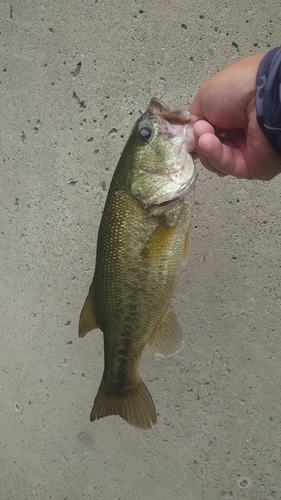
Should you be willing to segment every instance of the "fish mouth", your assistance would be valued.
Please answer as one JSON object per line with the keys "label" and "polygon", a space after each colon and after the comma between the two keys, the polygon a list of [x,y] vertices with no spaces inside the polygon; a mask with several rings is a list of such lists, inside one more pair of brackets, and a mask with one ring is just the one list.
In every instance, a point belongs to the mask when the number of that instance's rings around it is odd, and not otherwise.
{"label": "fish mouth", "polygon": [[183,186],[177,191],[170,195],[165,197],[163,197],[153,203],[150,207],[168,207],[172,205],[174,205],[185,200],[192,189],[195,183],[197,177],[197,173],[195,171],[191,179]]}
{"label": "fish mouth", "polygon": [[157,98],[153,97],[151,100],[147,111],[153,118],[157,122],[162,135],[169,138],[179,135],[183,136],[187,152],[195,151],[195,141],[193,133],[193,129],[194,117],[191,116],[188,110],[178,110],[172,111],[169,107],[165,105]]}
{"label": "fish mouth", "polygon": [[[187,198],[190,192],[193,191],[195,182],[197,178],[197,174],[194,165],[193,168],[193,173],[184,185],[178,185],[178,189],[173,191],[169,194],[166,194],[155,199],[147,207],[150,211],[158,208],[166,208],[168,209],[174,207],[176,204],[184,202]],[[175,173],[167,174],[168,179],[175,184],[175,180],[173,180]],[[183,166],[181,170],[185,169]]]}
{"label": "fish mouth", "polygon": [[190,123],[191,117],[190,113],[186,110],[178,110],[172,111],[169,107],[164,104],[157,98],[153,97],[150,101],[148,108],[148,112],[154,116],[169,122],[171,124],[178,124],[185,125]]}
{"label": "fish mouth", "polygon": [[153,212],[155,209],[168,210],[176,204],[184,203],[189,195],[189,192],[194,190],[194,186],[197,176],[195,167],[192,155],[186,152],[184,162],[181,167],[166,169],[165,173],[158,171],[151,172],[144,170],[139,170],[138,175],[130,187],[130,194],[146,209]]}

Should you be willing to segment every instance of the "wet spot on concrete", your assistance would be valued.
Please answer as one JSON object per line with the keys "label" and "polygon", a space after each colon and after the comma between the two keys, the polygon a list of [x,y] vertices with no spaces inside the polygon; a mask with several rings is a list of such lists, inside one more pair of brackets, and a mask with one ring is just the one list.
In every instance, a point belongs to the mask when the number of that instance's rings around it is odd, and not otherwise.
{"label": "wet spot on concrete", "polygon": [[91,446],[92,444],[92,438],[87,432],[83,432],[83,431],[78,434],[78,440],[82,445],[87,446]]}
{"label": "wet spot on concrete", "polygon": [[247,487],[251,486],[251,479],[247,477],[240,477],[237,481],[237,486],[238,484],[239,488],[244,489],[249,488]]}

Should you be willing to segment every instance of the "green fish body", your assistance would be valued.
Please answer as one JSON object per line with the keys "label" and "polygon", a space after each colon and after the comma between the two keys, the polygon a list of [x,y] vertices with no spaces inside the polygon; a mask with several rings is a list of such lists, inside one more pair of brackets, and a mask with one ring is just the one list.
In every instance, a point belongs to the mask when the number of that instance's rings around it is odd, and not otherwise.
{"label": "green fish body", "polygon": [[171,306],[171,300],[182,264],[186,259],[189,243],[189,233],[196,177],[194,164],[189,151],[194,147],[189,113],[182,111],[172,111],[154,97],[146,111],[137,122],[120,158],[111,183],[99,229],[95,272],[92,284],[80,315],[79,336],[83,337],[90,329],[99,328],[104,333],[104,374],[92,409],[91,420],[109,415],[119,415],[133,425],[147,429],[157,420],[154,402],[138,371],[138,366],[143,351],[147,343],[155,357],[169,355],[180,350],[183,343],[182,332]]}

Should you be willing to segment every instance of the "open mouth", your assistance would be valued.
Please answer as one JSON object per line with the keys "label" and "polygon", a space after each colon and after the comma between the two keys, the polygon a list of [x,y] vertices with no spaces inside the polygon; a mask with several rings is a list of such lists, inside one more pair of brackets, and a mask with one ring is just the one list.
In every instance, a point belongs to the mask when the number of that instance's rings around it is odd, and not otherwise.
{"label": "open mouth", "polygon": [[197,173],[195,171],[194,174],[190,180],[180,189],[171,195],[163,199],[165,197],[163,197],[157,201],[152,204],[151,204],[150,208],[158,208],[167,207],[175,205],[180,202],[185,200],[188,194],[193,186],[195,182],[197,177]]}
{"label": "open mouth", "polygon": [[158,204],[155,204],[155,206],[162,207],[169,206],[169,205],[177,203],[179,200],[180,202],[180,197],[176,197],[170,200],[165,201]]}

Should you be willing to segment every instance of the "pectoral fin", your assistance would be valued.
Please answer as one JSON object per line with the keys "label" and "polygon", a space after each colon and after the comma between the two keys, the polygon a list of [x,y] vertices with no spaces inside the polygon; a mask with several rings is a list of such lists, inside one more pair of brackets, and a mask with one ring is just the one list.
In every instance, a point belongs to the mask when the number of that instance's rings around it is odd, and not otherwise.
{"label": "pectoral fin", "polygon": [[187,232],[185,237],[184,248],[182,262],[183,265],[185,265],[187,261],[190,245],[190,234],[191,236],[190,226]]}
{"label": "pectoral fin", "polygon": [[142,251],[142,256],[143,260],[149,264],[157,263],[168,251],[170,247],[172,240],[176,230],[176,225],[172,226],[159,225],[152,234]]}
{"label": "pectoral fin", "polygon": [[94,308],[94,304],[92,299],[90,293],[89,293],[86,299],[80,315],[79,324],[79,337],[83,337],[90,331],[96,328],[98,328],[98,325],[96,320]]}
{"label": "pectoral fin", "polygon": [[178,352],[182,349],[184,343],[182,330],[179,324],[175,314],[171,307],[171,303],[169,305],[148,341],[148,345],[150,349],[151,355],[157,359],[172,355]]}

